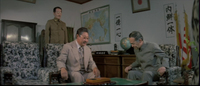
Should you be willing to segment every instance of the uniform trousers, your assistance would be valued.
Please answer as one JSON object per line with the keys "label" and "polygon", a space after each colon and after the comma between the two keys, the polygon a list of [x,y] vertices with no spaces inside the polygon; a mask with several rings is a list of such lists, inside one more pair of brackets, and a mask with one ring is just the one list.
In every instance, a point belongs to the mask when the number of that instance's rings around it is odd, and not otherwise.
{"label": "uniform trousers", "polygon": [[148,81],[148,85],[152,85],[153,83],[153,81],[158,81],[159,79],[159,75],[157,71],[148,71],[134,70],[130,70],[128,73],[127,78],[130,79],[135,80]]}

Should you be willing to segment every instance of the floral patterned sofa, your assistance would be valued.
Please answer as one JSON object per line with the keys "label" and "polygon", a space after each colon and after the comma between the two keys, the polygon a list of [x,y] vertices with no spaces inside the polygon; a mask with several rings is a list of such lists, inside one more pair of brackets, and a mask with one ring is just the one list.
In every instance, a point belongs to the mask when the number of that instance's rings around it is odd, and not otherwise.
{"label": "floral patterned sofa", "polygon": [[162,81],[158,82],[158,84],[171,85],[175,85],[178,83],[175,83],[172,81],[178,77],[180,77],[182,72],[180,71],[182,71],[180,65],[180,59],[178,54],[179,50],[179,47],[173,44],[161,44],[159,45],[162,50],[169,56],[169,69],[167,69],[167,71],[164,76],[160,78],[161,80]]}
{"label": "floral patterned sofa", "polygon": [[[8,84],[17,85],[48,85],[50,80],[50,78],[49,73],[54,72],[57,70],[52,70],[48,68],[42,68],[40,62],[39,51],[39,47],[37,43],[23,42],[14,42],[4,41],[2,44],[2,54],[3,66],[2,66],[0,71],[1,73],[1,84],[4,85]],[[12,77],[6,76],[4,75],[9,75]]]}

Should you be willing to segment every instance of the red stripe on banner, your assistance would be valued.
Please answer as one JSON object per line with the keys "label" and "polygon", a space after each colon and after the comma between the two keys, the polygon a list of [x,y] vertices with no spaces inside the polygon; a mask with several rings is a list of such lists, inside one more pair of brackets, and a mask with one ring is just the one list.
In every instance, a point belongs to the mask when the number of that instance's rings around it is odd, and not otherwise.
{"label": "red stripe on banner", "polygon": [[185,38],[185,33],[184,36]]}
{"label": "red stripe on banner", "polygon": [[186,40],[184,40],[185,45],[186,44]]}
{"label": "red stripe on banner", "polygon": [[182,56],[182,60],[185,60],[184,56],[183,58]]}
{"label": "red stripe on banner", "polygon": [[192,67],[192,59],[190,57],[190,61],[188,67],[189,68],[191,69]]}
{"label": "red stripe on banner", "polygon": [[182,49],[182,45],[180,33],[179,32],[179,37],[180,49]]}
{"label": "red stripe on banner", "polygon": [[187,55],[187,50],[184,46],[183,49],[183,50]]}

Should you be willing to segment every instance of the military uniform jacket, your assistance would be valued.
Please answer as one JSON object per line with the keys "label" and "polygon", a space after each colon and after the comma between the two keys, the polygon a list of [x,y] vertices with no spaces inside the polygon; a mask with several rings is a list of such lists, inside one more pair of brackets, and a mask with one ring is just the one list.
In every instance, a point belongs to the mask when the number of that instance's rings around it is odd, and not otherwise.
{"label": "military uniform jacket", "polygon": [[67,30],[66,25],[64,22],[56,18],[50,20],[48,20],[46,24],[45,33],[45,41],[46,45],[48,43],[53,43],[64,44],[68,42]]}
{"label": "military uniform jacket", "polygon": [[147,71],[145,70],[152,71],[156,71],[159,69],[157,68],[164,67],[169,68],[169,57],[163,52],[165,51],[162,51],[158,45],[154,43],[146,42],[144,40],[144,42],[140,49],[134,49],[134,50],[136,57],[136,61],[131,64],[132,68],[140,67],[142,71]]}

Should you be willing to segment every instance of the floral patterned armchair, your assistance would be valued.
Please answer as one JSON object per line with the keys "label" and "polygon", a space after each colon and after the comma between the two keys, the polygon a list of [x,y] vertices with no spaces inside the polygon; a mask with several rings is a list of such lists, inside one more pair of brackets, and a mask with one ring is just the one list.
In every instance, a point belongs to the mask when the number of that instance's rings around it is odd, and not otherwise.
{"label": "floral patterned armchair", "polygon": [[50,68],[57,68],[56,60],[58,56],[59,57],[61,49],[62,49],[64,44],[46,44],[46,53],[47,59],[46,57],[47,61],[47,67]]}
{"label": "floral patterned armchair", "polygon": [[174,83],[173,80],[176,79],[176,78],[181,76],[181,70],[180,63],[180,59],[178,55],[179,49],[179,47],[173,44],[161,44],[159,45],[162,50],[169,56],[170,56],[169,61],[169,69],[167,69],[167,71],[164,76],[160,77],[161,81],[156,84],[169,85],[175,85],[178,83]]}
{"label": "floral patterned armchair", "polygon": [[0,70],[1,78],[1,84],[4,85],[8,84],[17,85],[48,85],[49,83],[50,78],[49,75],[50,72],[54,72],[56,70],[51,70],[48,68],[41,68],[39,53],[39,47],[37,43],[23,42],[14,42],[4,41],[2,44],[2,55],[3,65]]}
{"label": "floral patterned armchair", "polygon": [[46,63],[46,67],[49,68],[54,69],[52,70],[57,70],[55,71],[57,72],[53,72],[51,73],[52,79],[49,79],[52,81],[50,81],[52,84],[57,83],[72,82],[68,79],[69,80],[64,80],[61,78],[60,71],[57,71],[58,70],[56,62],[57,57],[59,57],[61,49],[62,49],[64,44],[46,44],[45,59],[44,61],[47,61],[43,63]]}

